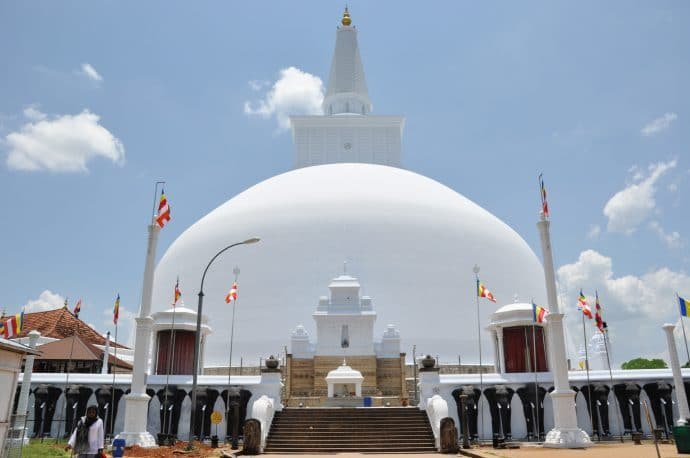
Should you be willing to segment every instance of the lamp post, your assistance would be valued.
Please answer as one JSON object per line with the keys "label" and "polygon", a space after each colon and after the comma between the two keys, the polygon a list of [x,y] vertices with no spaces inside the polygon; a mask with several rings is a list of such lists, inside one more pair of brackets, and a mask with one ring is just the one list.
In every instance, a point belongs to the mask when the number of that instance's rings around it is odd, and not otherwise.
{"label": "lamp post", "polygon": [[225,247],[214,255],[206,266],[202,276],[198,297],[198,304],[196,330],[193,363],[192,405],[190,428],[190,442],[192,442],[195,428],[196,412],[197,382],[197,378],[199,370],[199,363],[200,341],[202,313],[203,299],[204,295],[203,288],[205,277],[212,263],[224,252],[238,245],[251,244],[259,242],[260,238],[254,237],[244,241],[235,243]]}

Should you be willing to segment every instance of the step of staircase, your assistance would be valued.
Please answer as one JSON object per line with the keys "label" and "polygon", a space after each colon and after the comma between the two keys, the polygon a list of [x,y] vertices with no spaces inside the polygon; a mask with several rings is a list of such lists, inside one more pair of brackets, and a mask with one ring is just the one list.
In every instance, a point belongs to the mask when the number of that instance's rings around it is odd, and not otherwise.
{"label": "step of staircase", "polygon": [[297,454],[351,452],[366,453],[432,453],[436,452],[433,434],[425,412],[412,407],[360,408],[287,408],[276,414],[267,439],[265,453],[286,453]]}

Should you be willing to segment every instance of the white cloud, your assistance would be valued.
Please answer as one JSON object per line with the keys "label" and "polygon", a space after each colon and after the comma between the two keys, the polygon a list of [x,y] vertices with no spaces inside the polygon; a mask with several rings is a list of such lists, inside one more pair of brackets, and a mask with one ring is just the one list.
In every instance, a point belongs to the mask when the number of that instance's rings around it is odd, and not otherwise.
{"label": "white cloud", "polygon": [[90,63],[82,63],[80,73],[85,76],[89,79],[96,82],[102,82],[103,78]]}
{"label": "white cloud", "polygon": [[[314,115],[322,113],[321,104],[323,100],[323,84],[320,78],[294,67],[289,67],[280,71],[280,77],[264,95],[262,99],[252,102],[246,101],[244,105],[244,113],[250,116],[259,116],[265,119],[276,118],[279,130],[286,130],[290,128],[289,115]],[[250,86],[254,87],[250,81]]]}
{"label": "white cloud", "polygon": [[[590,297],[590,303],[594,305],[594,292],[598,291],[603,310],[603,317],[608,323],[613,342],[613,352],[617,363],[639,356],[649,357],[665,350],[666,346],[665,338],[661,327],[664,322],[675,322],[679,316],[674,291],[690,291],[690,276],[682,272],[676,272],[664,267],[639,275],[614,276],[613,260],[593,250],[586,250],[581,253],[576,262],[559,267],[558,272],[562,312],[566,313],[570,334],[577,343],[582,343],[582,329],[580,313],[576,310],[577,296],[581,287],[586,296]],[[589,336],[595,330],[593,322],[586,327]]]}
{"label": "white cloud", "polygon": [[48,170],[54,172],[88,172],[87,163],[91,160],[98,157],[106,158],[119,165],[124,165],[125,150],[120,140],[99,123],[101,117],[87,110],[75,115],[59,115],[51,119],[32,106],[23,111],[29,120],[19,131],[8,134],[5,139],[9,151],[6,163],[9,169],[15,170],[32,171]]}
{"label": "white cloud", "polygon": [[597,224],[595,224],[590,226],[590,230],[588,232],[587,237],[591,239],[596,239],[600,236],[601,232],[601,227]]}
{"label": "white cloud", "polygon": [[27,106],[23,111],[24,116],[28,119],[32,121],[39,121],[43,120],[47,117],[44,113],[40,112],[36,106]]}
{"label": "white cloud", "polygon": [[62,308],[66,299],[62,296],[49,290],[44,290],[37,299],[29,300],[24,306],[23,310],[28,313],[40,312]]}
{"label": "white cloud", "polygon": [[675,272],[665,267],[645,274],[641,276],[628,275],[620,277],[614,277],[612,259],[592,250],[587,250],[582,252],[576,262],[562,266],[558,270],[558,280],[569,291],[577,291],[581,288],[585,288],[591,295],[597,289],[601,297],[607,297],[611,310],[618,310],[621,315],[630,314],[652,318],[658,318],[675,311],[675,307],[671,307],[674,297],[674,291],[690,290],[690,276],[681,272]]}
{"label": "white cloud", "polygon": [[651,164],[648,169],[649,173],[647,177],[635,171],[634,183],[614,195],[604,206],[603,213],[608,219],[607,229],[611,232],[633,233],[639,224],[646,220],[656,207],[656,202],[654,198],[656,191],[656,183],[663,174],[676,166],[676,160],[664,163]]}
{"label": "white cloud", "polygon": [[248,84],[253,91],[259,91],[264,88],[269,86],[271,83],[268,81],[256,80],[252,80],[248,82]]}
{"label": "white cloud", "polygon": [[683,244],[680,234],[676,231],[667,234],[658,221],[650,221],[649,228],[670,248],[680,248]]}
{"label": "white cloud", "polygon": [[657,134],[669,128],[672,122],[677,119],[676,113],[669,112],[660,117],[653,120],[644,126],[640,131],[643,136],[652,136]]}

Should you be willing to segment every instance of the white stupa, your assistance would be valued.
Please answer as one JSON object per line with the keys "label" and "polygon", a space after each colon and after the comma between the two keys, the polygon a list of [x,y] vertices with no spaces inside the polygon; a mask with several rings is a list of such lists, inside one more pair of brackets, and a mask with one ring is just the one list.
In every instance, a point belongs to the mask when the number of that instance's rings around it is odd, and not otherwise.
{"label": "white stupa", "polygon": [[[337,274],[344,260],[368,282],[363,294],[376,297],[378,314],[397,324],[402,336],[401,351],[410,353],[413,343],[419,352],[478,362],[474,265],[480,265],[479,277],[492,290],[500,305],[511,303],[514,296],[545,301],[544,273],[537,257],[524,240],[504,222],[455,191],[431,179],[401,168],[402,116],[373,116],[357,39],[357,30],[346,15],[337,31],[335,50],[322,116],[291,117],[295,147],[295,169],[263,181],[237,195],[200,219],[175,240],[157,266],[153,294],[153,312],[168,309],[171,292],[178,276],[189,307],[194,308],[202,273],[210,259],[225,246],[255,236],[263,240],[258,244],[234,247],[216,260],[206,276],[204,309],[214,333],[208,336],[204,360],[206,365],[226,365],[232,310],[223,300],[233,281],[232,267],[241,267],[234,339],[234,355],[250,362],[282,350],[295,323],[306,322],[313,312],[313,298],[321,295],[323,285]],[[480,306],[482,329],[498,306],[487,301]],[[484,363],[493,361],[489,333],[483,333]],[[373,330],[376,336],[384,333],[384,321]],[[304,330],[313,336],[317,334],[312,322]]]}

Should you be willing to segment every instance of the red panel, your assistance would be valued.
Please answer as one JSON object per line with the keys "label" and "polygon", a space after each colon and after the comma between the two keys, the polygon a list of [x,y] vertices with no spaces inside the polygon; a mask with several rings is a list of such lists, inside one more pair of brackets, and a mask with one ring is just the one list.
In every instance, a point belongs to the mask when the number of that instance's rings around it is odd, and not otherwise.
{"label": "red panel", "polygon": [[[183,331],[179,330],[174,332],[174,351],[172,355],[172,366],[170,369],[170,374],[180,374],[187,375],[192,374],[194,343],[194,337],[195,333],[191,331]],[[158,334],[158,344],[157,349],[158,353],[156,361],[156,374],[166,374],[168,370],[168,360],[170,345],[171,331],[160,331]]]}
{"label": "red panel", "polygon": [[506,372],[510,373],[515,372],[527,372],[526,341],[524,327],[508,327],[503,329],[503,338]]}

